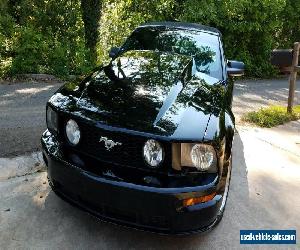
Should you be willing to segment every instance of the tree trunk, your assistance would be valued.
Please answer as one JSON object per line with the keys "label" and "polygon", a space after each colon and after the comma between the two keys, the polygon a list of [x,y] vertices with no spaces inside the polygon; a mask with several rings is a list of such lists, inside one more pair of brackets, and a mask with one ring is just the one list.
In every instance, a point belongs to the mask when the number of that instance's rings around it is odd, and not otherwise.
{"label": "tree trunk", "polygon": [[290,76],[289,81],[289,91],[287,112],[291,114],[293,110],[294,100],[295,91],[296,87],[297,73],[298,72],[297,68],[299,60],[300,47],[300,43],[299,42],[295,42],[294,44],[293,53],[293,58]]}
{"label": "tree trunk", "polygon": [[100,0],[81,0],[81,4],[82,18],[84,23],[85,33],[85,39],[86,45],[88,48],[90,52],[90,59],[91,63],[95,66],[97,61],[97,51],[96,49],[97,43],[99,39],[99,25],[101,14],[102,1]]}

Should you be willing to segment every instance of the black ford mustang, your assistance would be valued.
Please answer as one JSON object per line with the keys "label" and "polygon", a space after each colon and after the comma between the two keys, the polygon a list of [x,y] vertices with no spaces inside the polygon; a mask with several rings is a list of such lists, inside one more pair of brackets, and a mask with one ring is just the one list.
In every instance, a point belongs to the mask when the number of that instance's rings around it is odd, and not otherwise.
{"label": "black ford mustang", "polygon": [[80,83],[67,83],[54,94],[47,103],[47,129],[42,136],[43,156],[48,168],[48,175],[50,186],[57,195],[104,220],[142,229],[163,233],[179,234],[206,231],[218,223],[222,217],[227,197],[231,168],[231,154],[234,131],[234,117],[231,110],[233,82],[227,75],[242,75],[244,64],[236,61],[225,61],[220,32],[216,29],[195,24],[164,22],[162,23],[148,23],[137,28],[120,48],[113,48],[110,52],[111,61],[108,65],[97,68],[93,73]]}

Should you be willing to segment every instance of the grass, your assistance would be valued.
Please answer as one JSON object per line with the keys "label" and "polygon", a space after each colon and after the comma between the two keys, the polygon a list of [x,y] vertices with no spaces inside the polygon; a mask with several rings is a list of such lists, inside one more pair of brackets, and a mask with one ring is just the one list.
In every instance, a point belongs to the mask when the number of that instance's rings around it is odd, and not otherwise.
{"label": "grass", "polygon": [[262,108],[258,111],[255,111],[247,113],[243,118],[244,121],[252,123],[257,125],[261,127],[268,127],[268,128],[280,125],[290,121],[296,120],[300,119],[300,105],[296,105],[298,106],[294,106],[293,111],[292,113],[287,113],[287,108],[283,106],[273,106],[266,108]]}

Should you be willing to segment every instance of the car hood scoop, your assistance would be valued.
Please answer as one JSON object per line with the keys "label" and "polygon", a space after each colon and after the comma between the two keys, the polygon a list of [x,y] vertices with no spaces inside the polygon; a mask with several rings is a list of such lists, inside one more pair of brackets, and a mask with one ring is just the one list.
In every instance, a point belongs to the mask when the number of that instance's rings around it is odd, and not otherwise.
{"label": "car hood scoop", "polygon": [[[197,105],[191,105],[193,97],[199,91],[202,93],[209,92],[207,88],[220,81],[216,79],[196,71],[192,57],[182,55],[152,51],[129,51],[111,62],[110,64],[94,74],[89,82],[86,83],[86,87],[77,103],[81,108],[96,114],[99,121],[108,125],[122,127],[135,130],[163,135],[186,136],[179,133],[178,128],[183,129],[184,123],[197,119],[201,120],[200,125],[203,129],[199,128],[199,122],[197,126],[199,137],[203,136],[211,112],[206,108],[200,109],[194,108],[201,106],[198,99]],[[193,128],[190,132],[192,137]],[[206,89],[202,86],[207,86]]]}

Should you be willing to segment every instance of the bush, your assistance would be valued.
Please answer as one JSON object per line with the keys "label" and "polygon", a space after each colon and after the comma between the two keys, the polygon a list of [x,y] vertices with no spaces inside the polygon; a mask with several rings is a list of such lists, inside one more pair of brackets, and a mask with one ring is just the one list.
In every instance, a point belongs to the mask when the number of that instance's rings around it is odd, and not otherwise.
{"label": "bush", "polygon": [[13,74],[20,73],[36,73],[47,72],[46,61],[45,55],[49,49],[44,37],[41,33],[37,33],[34,28],[29,27],[25,27],[20,30],[19,37],[14,45],[14,52],[16,55],[13,59],[11,71]]}
{"label": "bush", "polygon": [[300,119],[300,105],[296,106],[295,106],[292,113],[287,113],[287,111],[286,107],[278,106],[274,106],[267,108],[260,109],[259,111],[250,112],[246,114],[243,118],[244,121],[256,124],[257,125],[263,127],[268,127],[268,128],[280,125],[293,120],[297,120]]}
{"label": "bush", "polygon": [[0,14],[1,12],[0,19],[0,77],[6,74],[10,70],[12,57],[12,49],[13,37],[15,28],[15,24],[13,19],[9,14],[8,16],[7,9],[8,7],[6,2],[4,1],[0,1]]}
{"label": "bush", "polygon": [[[92,65],[88,60],[88,49],[85,47],[83,22],[81,18],[80,1],[68,0],[59,1],[53,0],[46,1],[34,0],[18,0],[6,13],[14,25],[11,39],[6,33],[6,39],[9,39],[11,44],[10,53],[12,56],[9,72],[12,74],[29,73],[47,73],[59,76],[66,76],[72,74],[83,74],[89,71]],[[1,20],[0,16],[0,41],[1,39],[1,30],[8,30]],[[0,55],[4,54],[0,50]]]}
{"label": "bush", "polygon": [[279,35],[278,44],[279,47],[286,48],[292,48],[294,42],[300,41],[300,0],[286,0],[286,4],[283,11],[279,14],[280,22],[281,20],[282,29]]}

